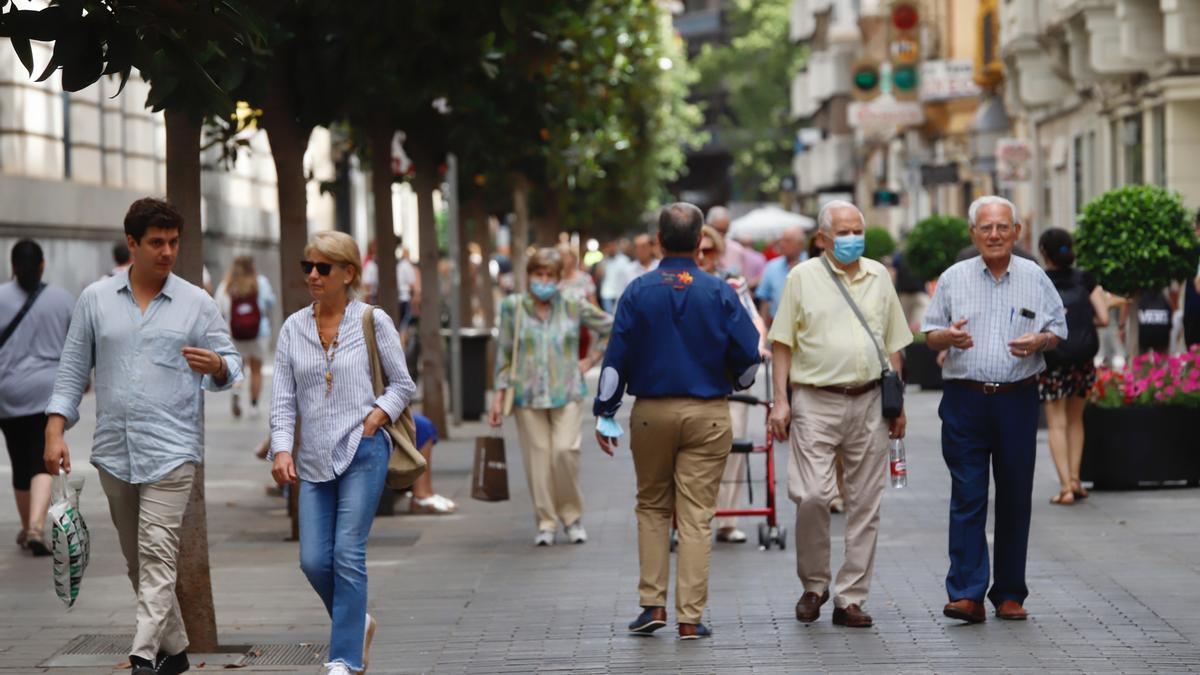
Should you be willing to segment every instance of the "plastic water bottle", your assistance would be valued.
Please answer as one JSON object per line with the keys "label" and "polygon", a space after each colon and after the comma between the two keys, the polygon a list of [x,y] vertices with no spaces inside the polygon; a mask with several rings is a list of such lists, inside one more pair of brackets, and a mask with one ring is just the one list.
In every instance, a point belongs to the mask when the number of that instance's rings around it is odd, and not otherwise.
{"label": "plastic water bottle", "polygon": [[889,446],[891,486],[895,488],[903,488],[907,486],[907,473],[905,447],[904,443],[902,439],[892,439]]}

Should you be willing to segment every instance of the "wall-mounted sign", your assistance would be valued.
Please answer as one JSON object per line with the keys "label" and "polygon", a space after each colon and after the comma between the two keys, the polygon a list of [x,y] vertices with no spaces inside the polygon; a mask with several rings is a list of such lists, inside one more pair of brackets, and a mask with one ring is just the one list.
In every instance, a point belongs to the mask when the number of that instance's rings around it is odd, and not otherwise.
{"label": "wall-mounted sign", "polygon": [[982,92],[974,80],[974,61],[959,59],[957,60],[938,60],[926,61],[921,64],[920,97],[921,101],[936,101],[960,98],[978,97]]}
{"label": "wall-mounted sign", "polygon": [[997,140],[996,149],[996,165],[997,181],[1002,184],[1009,184],[1031,180],[1033,155],[1032,147],[1028,141],[1021,139],[1005,138]]}
{"label": "wall-mounted sign", "polygon": [[959,183],[959,165],[956,163],[949,163],[945,164],[924,164],[920,166],[921,181],[922,185],[927,186],[954,184]]}
{"label": "wall-mounted sign", "polygon": [[924,123],[925,119],[921,103],[897,101],[889,97],[882,97],[871,102],[854,102],[849,104],[847,110],[848,123],[852,128],[867,130],[883,130],[920,125]]}

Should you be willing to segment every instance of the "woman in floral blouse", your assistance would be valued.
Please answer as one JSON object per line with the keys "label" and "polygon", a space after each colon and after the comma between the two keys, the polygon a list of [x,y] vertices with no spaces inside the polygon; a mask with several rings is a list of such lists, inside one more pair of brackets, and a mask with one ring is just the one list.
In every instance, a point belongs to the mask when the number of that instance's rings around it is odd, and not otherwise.
{"label": "woman in floral blouse", "polygon": [[[583,399],[587,395],[584,374],[602,358],[613,318],[586,300],[564,297],[558,290],[562,275],[562,257],[555,249],[540,249],[527,261],[528,293],[511,294],[501,302],[494,397],[489,416],[490,425],[498,427],[502,422],[505,390],[512,388],[514,414],[518,429],[526,475],[533,502],[537,527],[536,546],[552,546],[559,522],[564,526],[567,539],[575,544],[587,541],[582,523],[583,503],[579,483],[579,472]],[[584,328],[592,330],[597,337],[587,357],[578,360],[580,334]]]}

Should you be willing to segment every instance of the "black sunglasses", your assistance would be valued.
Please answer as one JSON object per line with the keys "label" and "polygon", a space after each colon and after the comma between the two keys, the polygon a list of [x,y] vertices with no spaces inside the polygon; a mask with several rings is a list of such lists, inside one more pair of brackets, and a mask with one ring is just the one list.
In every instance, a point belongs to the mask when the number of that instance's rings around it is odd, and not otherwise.
{"label": "black sunglasses", "polygon": [[314,268],[315,268],[320,276],[328,276],[331,272],[333,267],[333,263],[315,262],[307,260],[303,260],[299,262],[302,270],[305,275],[310,275]]}

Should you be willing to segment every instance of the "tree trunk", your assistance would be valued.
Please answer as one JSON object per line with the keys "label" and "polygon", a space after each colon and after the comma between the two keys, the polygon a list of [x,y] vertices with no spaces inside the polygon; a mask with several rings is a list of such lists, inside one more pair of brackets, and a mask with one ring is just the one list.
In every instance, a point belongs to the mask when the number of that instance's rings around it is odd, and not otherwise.
{"label": "tree trunk", "polygon": [[559,236],[561,228],[560,190],[555,187],[547,187],[545,193],[545,214],[536,221],[535,234],[535,244],[541,247],[555,247],[559,242]]}
{"label": "tree trunk", "polygon": [[477,270],[473,269],[470,260],[469,233],[473,233],[472,228],[476,229],[487,226],[475,219],[476,215],[472,209],[472,203],[468,202],[465,209],[460,210],[457,226],[459,246],[457,263],[459,274],[459,283],[460,327],[470,328],[474,326],[474,318],[473,301]]}
{"label": "tree trunk", "polygon": [[[268,139],[277,176],[277,196],[279,219],[279,235],[280,275],[282,291],[280,296],[285,319],[311,302],[305,279],[299,265],[307,242],[307,188],[303,165],[303,157],[311,131],[297,121],[287,93],[287,81],[284,73],[278,71],[269,79],[267,95],[263,105]],[[291,527],[290,541],[299,541],[298,508],[298,489],[293,486],[288,492],[288,509]],[[297,421],[294,437],[299,440],[301,430]]]}
{"label": "tree trunk", "polygon": [[[200,464],[197,469],[179,535],[176,591],[192,652],[197,653],[211,653],[217,651],[217,629],[209,563],[204,482],[204,465]],[[201,213],[201,181],[200,148],[201,120],[182,112],[168,110],[165,115],[166,141],[167,197],[184,217],[184,225],[181,238],[188,248],[188,255],[180,256],[178,270],[181,276],[197,285],[202,285],[203,261],[203,247]],[[203,429],[203,402],[200,422]]]}
{"label": "tree trunk", "polygon": [[392,202],[392,169],[391,156],[394,131],[390,125],[377,122],[371,127],[369,143],[372,193],[374,208],[376,251],[376,263],[379,271],[378,278],[377,301],[397,325],[399,320],[399,307],[395,251],[397,242],[394,228]]}
{"label": "tree trunk", "polygon": [[311,130],[300,124],[295,117],[286,92],[286,81],[280,73],[269,80],[267,95],[263,105],[266,130],[277,177],[277,191],[279,220],[280,274],[282,289],[281,298],[284,318],[309,304],[310,298],[304,276],[299,266],[308,237],[307,216],[307,183],[303,166],[303,157]]}
{"label": "tree trunk", "polygon": [[512,178],[512,185],[514,220],[511,231],[511,262],[513,267],[514,283],[514,291],[519,293],[526,291],[526,251],[529,240],[529,213],[528,202],[530,185],[526,175],[519,173],[515,173]]}
{"label": "tree trunk", "polygon": [[1134,292],[1129,299],[1128,309],[1126,318],[1127,322],[1126,327],[1126,342],[1125,346],[1126,354],[1126,362],[1130,363],[1134,358],[1140,354],[1139,333],[1139,314],[1138,307],[1141,295],[1141,292]]}
{"label": "tree trunk", "polygon": [[[494,297],[494,287],[490,272],[490,263],[494,254],[494,243],[491,236],[490,219],[482,195],[476,195],[467,203],[467,216],[475,223],[471,238],[479,245],[481,253],[481,264],[477,272],[475,288],[477,300],[481,309],[484,328],[491,329],[495,324],[495,315],[496,305]],[[493,383],[495,341],[489,340],[488,344],[487,367],[485,375],[487,383],[487,390],[491,390]]]}
{"label": "tree trunk", "polygon": [[410,133],[408,147],[415,166],[414,190],[417,197],[421,286],[422,290],[419,326],[420,354],[419,372],[423,390],[423,413],[434,423],[440,438],[448,438],[444,392],[445,370],[441,330],[439,256],[436,218],[433,205],[433,193],[438,184],[437,170],[440,160],[437,153],[421,144],[412,141],[414,135]]}

